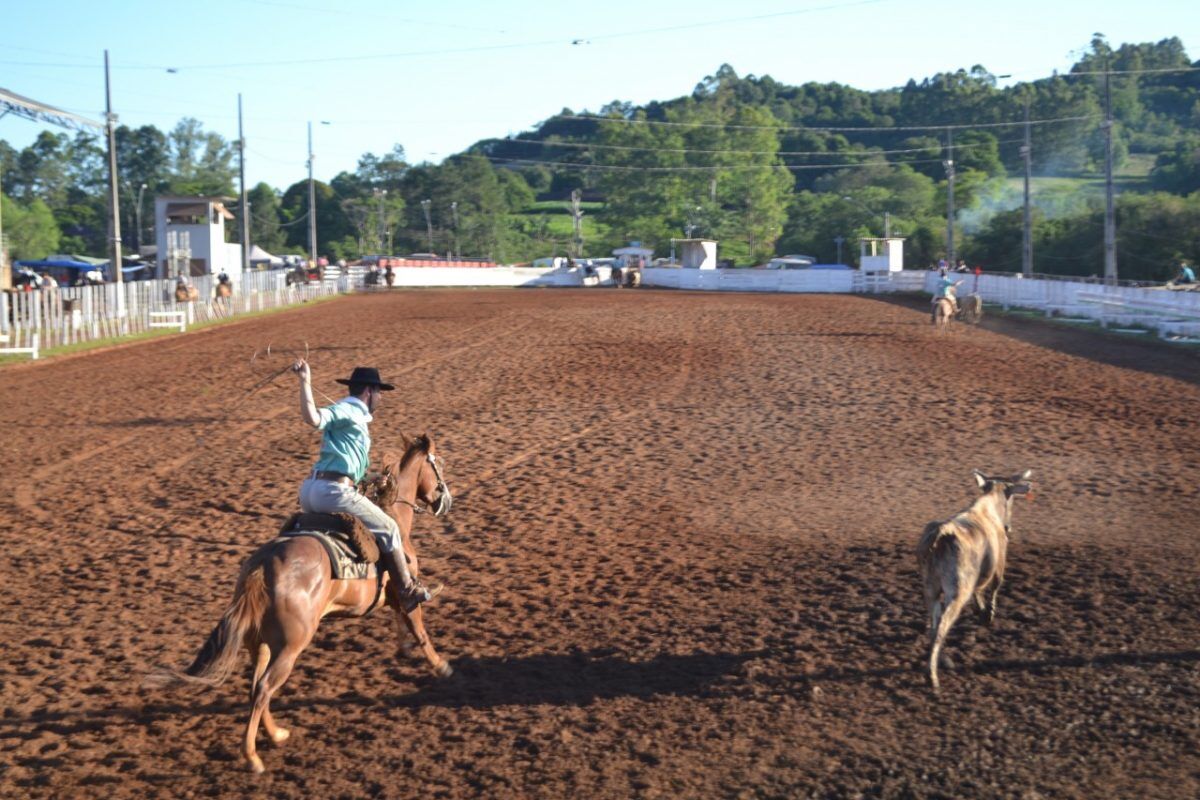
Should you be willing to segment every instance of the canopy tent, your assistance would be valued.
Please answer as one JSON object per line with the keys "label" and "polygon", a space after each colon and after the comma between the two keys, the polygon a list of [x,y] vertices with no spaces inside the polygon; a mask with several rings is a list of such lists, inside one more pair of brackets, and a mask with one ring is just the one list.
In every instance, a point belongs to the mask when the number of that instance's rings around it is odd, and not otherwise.
{"label": "canopy tent", "polygon": [[257,245],[252,245],[250,250],[249,261],[252,264],[266,263],[273,267],[282,267],[285,263],[283,259],[277,256],[272,255]]}
{"label": "canopy tent", "polygon": [[78,273],[99,273],[104,280],[110,280],[109,263],[105,261],[98,261],[94,259],[87,261],[76,260],[69,256],[52,256],[45,259],[35,260],[22,260],[14,263],[14,267],[37,271],[44,271],[51,274],[55,271],[59,273],[57,278],[61,279],[71,272]]}
{"label": "canopy tent", "polygon": [[32,269],[43,269],[52,268],[91,271],[95,270],[101,265],[106,266],[108,262],[104,261],[100,265],[72,259],[64,256],[59,256],[38,260],[22,260],[14,262],[14,266]]}

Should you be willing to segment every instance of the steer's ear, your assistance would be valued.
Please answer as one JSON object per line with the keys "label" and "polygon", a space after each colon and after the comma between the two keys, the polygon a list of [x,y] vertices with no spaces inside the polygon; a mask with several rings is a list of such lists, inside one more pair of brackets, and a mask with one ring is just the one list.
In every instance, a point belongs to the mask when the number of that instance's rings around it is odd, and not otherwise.
{"label": "steer's ear", "polygon": [[987,485],[989,481],[983,473],[978,470],[972,470],[972,473],[981,491]]}

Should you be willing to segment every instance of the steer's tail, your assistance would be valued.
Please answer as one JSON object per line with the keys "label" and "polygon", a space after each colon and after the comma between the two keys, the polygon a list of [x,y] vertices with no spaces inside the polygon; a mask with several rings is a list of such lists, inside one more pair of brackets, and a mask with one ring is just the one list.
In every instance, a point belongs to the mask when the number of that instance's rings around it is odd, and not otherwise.
{"label": "steer's tail", "polygon": [[917,548],[917,556],[919,564],[924,568],[932,563],[944,545],[953,540],[956,526],[950,522],[934,522],[927,523],[922,533]]}
{"label": "steer's tail", "polygon": [[148,686],[165,687],[186,684],[216,686],[225,681],[236,665],[239,650],[243,645],[246,635],[252,632],[257,636],[269,602],[263,565],[250,565],[240,578],[234,597],[191,665],[182,672],[164,667],[155,668],[144,681]]}

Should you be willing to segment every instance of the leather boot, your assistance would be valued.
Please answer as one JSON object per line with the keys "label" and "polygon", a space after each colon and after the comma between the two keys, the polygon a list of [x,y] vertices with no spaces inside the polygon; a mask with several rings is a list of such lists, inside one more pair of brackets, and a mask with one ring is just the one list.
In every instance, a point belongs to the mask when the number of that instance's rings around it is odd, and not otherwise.
{"label": "leather boot", "polygon": [[400,571],[397,559],[405,557],[402,551],[381,552],[381,559],[395,588],[402,609],[406,612],[414,611],[421,603],[431,600],[437,592],[430,592],[420,581],[410,578],[411,584],[406,584],[405,577]]}

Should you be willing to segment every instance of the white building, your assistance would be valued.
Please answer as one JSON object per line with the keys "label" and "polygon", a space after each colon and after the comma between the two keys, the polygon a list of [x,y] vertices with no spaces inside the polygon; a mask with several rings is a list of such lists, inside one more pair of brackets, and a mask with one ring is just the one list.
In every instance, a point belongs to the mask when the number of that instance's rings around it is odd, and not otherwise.
{"label": "white building", "polygon": [[672,239],[673,250],[677,245],[679,252],[679,265],[684,268],[707,269],[717,269],[717,241],[702,239]]}
{"label": "white building", "polygon": [[161,196],[156,198],[155,209],[158,277],[173,277],[169,239],[174,241],[177,249],[187,249],[186,272],[190,277],[225,272],[231,275],[241,274],[242,259],[241,245],[226,242],[225,221],[235,219],[224,205],[233,198],[184,196]]}
{"label": "white building", "polygon": [[862,272],[897,272],[903,270],[903,245],[904,239],[899,237],[888,238],[860,238],[860,262],[859,267]]}

